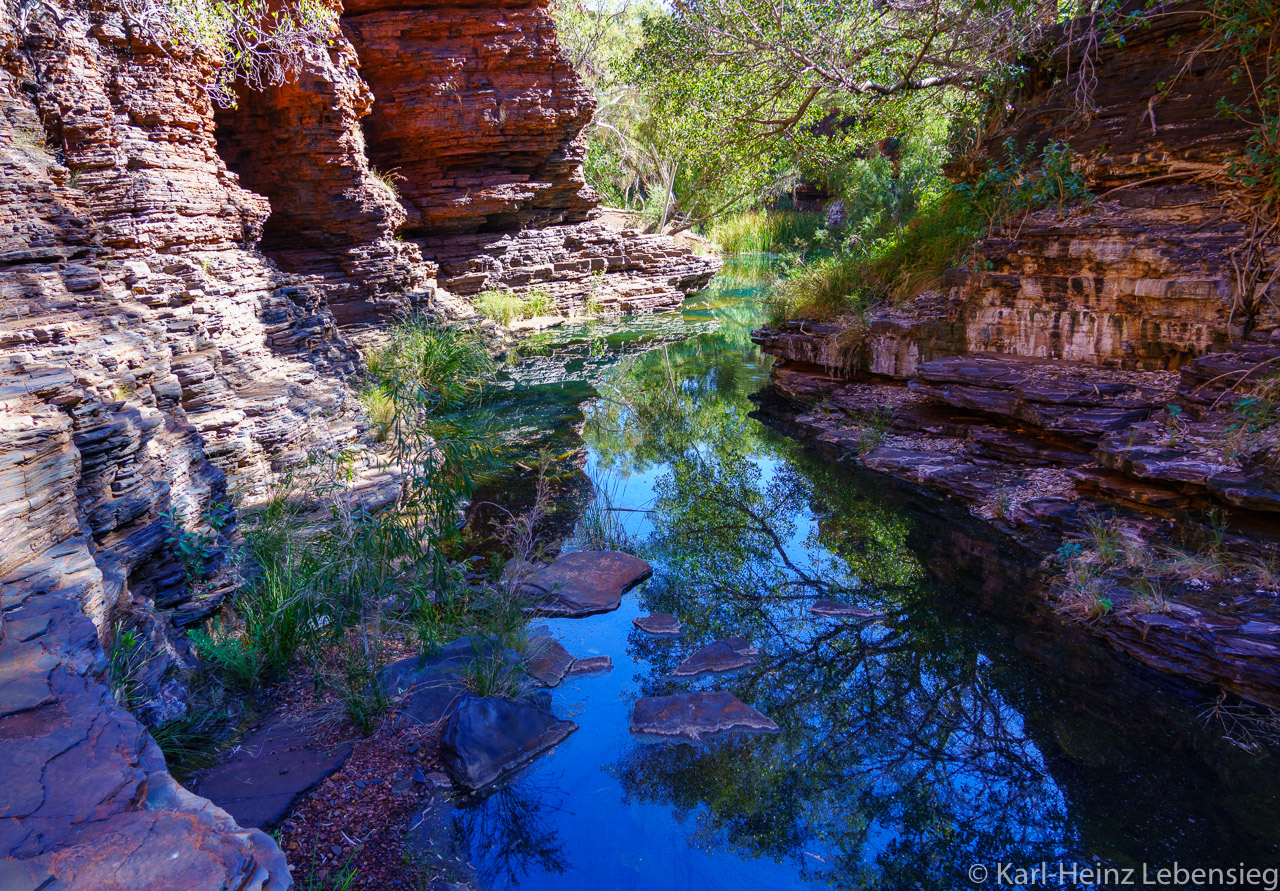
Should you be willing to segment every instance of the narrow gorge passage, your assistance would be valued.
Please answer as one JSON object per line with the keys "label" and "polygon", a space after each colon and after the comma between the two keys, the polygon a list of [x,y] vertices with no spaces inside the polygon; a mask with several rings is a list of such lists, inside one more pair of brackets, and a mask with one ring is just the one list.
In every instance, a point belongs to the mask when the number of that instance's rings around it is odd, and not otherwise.
{"label": "narrow gorge passage", "polygon": [[[1113,655],[1094,637],[1044,611],[1022,549],[958,509],[808,450],[786,436],[789,421],[764,397],[770,362],[748,339],[761,316],[762,266],[736,261],[676,315],[636,317],[553,330],[526,347],[493,411],[532,454],[564,454],[560,510],[548,525],[565,536],[565,551],[622,545],[650,560],[656,572],[609,614],[532,622],[579,659],[609,657],[611,671],[564,678],[552,692],[554,710],[580,728],[498,791],[463,801],[451,819],[484,888],[749,889],[855,887],[874,874],[884,887],[959,888],[971,863],[1074,861],[1126,866],[1175,860],[1211,863],[1274,859],[1280,831],[1275,765],[1234,748],[1199,717],[1208,694],[1179,687]],[[781,733],[678,744],[647,740],[629,730],[637,700],[688,691],[727,691],[777,723]],[[737,636],[760,650],[756,661],[735,673],[674,677],[681,662],[705,644]],[[680,635],[645,633],[635,623],[651,612],[674,615]],[[813,606],[824,598],[865,608],[850,618],[816,616]],[[488,495],[508,505],[530,500],[517,484],[501,484]]]}

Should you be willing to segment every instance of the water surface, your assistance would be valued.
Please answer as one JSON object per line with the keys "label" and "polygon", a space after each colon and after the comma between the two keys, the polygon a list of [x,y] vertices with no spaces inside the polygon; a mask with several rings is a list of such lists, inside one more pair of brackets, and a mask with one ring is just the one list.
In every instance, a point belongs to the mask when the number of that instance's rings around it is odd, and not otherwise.
{"label": "water surface", "polygon": [[[680,313],[576,325],[539,335],[509,372],[508,393],[493,407],[508,435],[532,453],[560,458],[558,533],[569,549],[621,542],[653,563],[656,574],[610,615],[542,622],[575,656],[610,655],[615,667],[608,675],[569,679],[553,692],[555,709],[580,724],[578,732],[498,792],[469,803],[459,817],[485,888],[598,889],[965,888],[972,863],[1063,861],[1117,864],[1276,864],[1280,807],[1273,763],[1226,741],[1198,717],[1206,696],[1172,688],[1041,613],[1019,550],[960,513],[813,452],[772,429],[750,398],[766,387],[770,362],[748,340],[762,316],[762,268],[733,263]],[[639,741],[628,730],[635,699],[688,689],[726,689],[773,718],[782,733],[694,746]],[[762,648],[761,667],[725,677],[673,683],[666,674],[697,646],[736,633]],[[817,596],[858,603],[884,612],[887,621],[862,626],[815,618],[807,610]],[[631,621],[651,609],[675,613],[687,629],[679,640],[648,638]],[[485,497],[516,504],[521,487],[500,483]]]}

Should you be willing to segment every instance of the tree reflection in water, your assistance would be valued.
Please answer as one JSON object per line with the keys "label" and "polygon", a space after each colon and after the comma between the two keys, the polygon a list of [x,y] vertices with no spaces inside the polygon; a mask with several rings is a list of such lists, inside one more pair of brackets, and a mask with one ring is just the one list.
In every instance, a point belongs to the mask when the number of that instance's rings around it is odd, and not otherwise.
{"label": "tree reflection in water", "polygon": [[[702,747],[637,747],[615,769],[629,797],[696,815],[693,838],[704,845],[729,844],[752,856],[798,859],[807,875],[839,887],[956,887],[973,861],[1028,861],[1060,856],[1068,832],[1064,797],[1048,774],[1017,713],[1005,703],[988,677],[989,665],[974,648],[930,623],[923,569],[906,547],[907,521],[872,499],[844,499],[822,523],[804,523],[817,500],[813,486],[792,464],[748,461],[746,423],[727,417],[681,454],[669,457],[670,471],[658,482],[649,555],[663,568],[646,595],[652,606],[675,613],[686,625],[692,645],[737,633],[754,641],[764,650],[759,668],[698,686],[727,688],[777,721],[783,734]],[[806,611],[817,597],[859,602],[885,612],[888,621],[868,626],[814,620]],[[652,696],[677,689],[664,677],[677,657],[671,647],[636,634],[631,644],[655,667],[643,691]]]}
{"label": "tree reflection in water", "polygon": [[536,871],[562,875],[568,868],[561,841],[548,818],[564,795],[557,789],[541,787],[526,773],[488,793],[474,796],[461,803],[454,817],[455,827],[465,848],[472,852],[471,865],[475,868],[483,888],[517,886],[522,878]]}

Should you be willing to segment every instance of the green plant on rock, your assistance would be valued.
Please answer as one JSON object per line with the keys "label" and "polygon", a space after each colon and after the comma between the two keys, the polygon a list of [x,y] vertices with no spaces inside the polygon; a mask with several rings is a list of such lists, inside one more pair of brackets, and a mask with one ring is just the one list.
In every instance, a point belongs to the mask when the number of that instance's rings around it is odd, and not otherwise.
{"label": "green plant on rock", "polygon": [[108,681],[116,702],[121,707],[131,712],[145,703],[148,698],[142,675],[147,665],[156,657],[156,653],[144,646],[142,638],[132,629],[127,629],[118,621],[114,626],[111,645],[108,652]]}
{"label": "green plant on rock", "polygon": [[191,774],[207,768],[216,763],[218,746],[226,737],[231,727],[230,716],[224,711],[196,709],[192,707],[186,715],[168,720],[150,728],[151,735],[165,756],[166,765],[171,773],[180,780]]}
{"label": "green plant on rock", "polygon": [[556,308],[554,299],[544,290],[536,289],[525,294],[505,290],[491,289],[483,292],[474,299],[473,304],[482,315],[508,326],[522,320],[553,314]]}

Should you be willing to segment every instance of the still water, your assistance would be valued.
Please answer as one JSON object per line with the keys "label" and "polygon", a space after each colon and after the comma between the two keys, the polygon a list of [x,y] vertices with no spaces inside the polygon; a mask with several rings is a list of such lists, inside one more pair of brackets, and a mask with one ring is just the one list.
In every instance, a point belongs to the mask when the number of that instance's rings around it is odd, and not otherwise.
{"label": "still water", "polygon": [[[609,655],[612,673],[566,680],[553,694],[555,710],[579,723],[578,731],[499,791],[465,805],[458,819],[484,887],[496,889],[657,889],[969,888],[972,864],[1074,862],[1085,865],[1280,863],[1280,807],[1275,763],[1230,742],[1200,717],[1204,694],[1171,689],[1036,610],[1030,577],[1015,546],[959,514],[811,451],[776,431],[751,397],[766,388],[770,363],[748,340],[762,318],[762,266],[732,264],[680,312],[559,328],[536,337],[509,372],[508,391],[495,407],[510,437],[561,461],[559,531],[568,550],[620,542],[655,565],[655,577],[627,595],[615,614],[542,622],[576,656]],[[640,741],[628,733],[632,707],[638,697],[699,689],[727,689],[777,722],[781,734],[690,746]],[[665,677],[694,648],[731,634],[746,638],[763,651],[760,666],[733,675],[678,682]],[[812,617],[807,608],[819,597],[858,603],[886,614],[886,621],[862,626]],[[650,638],[631,623],[650,610],[674,613],[686,627],[681,639]]]}

